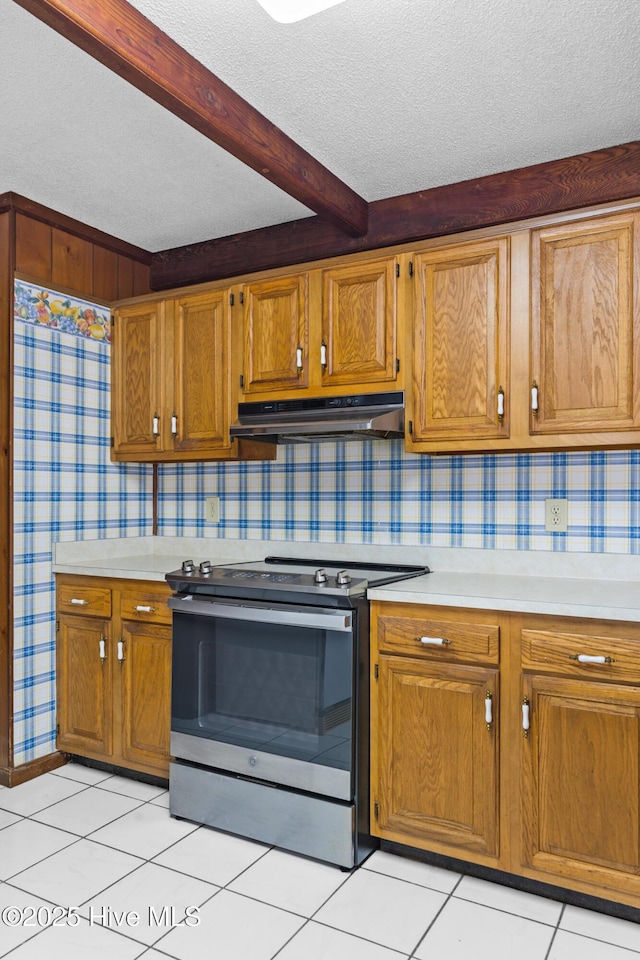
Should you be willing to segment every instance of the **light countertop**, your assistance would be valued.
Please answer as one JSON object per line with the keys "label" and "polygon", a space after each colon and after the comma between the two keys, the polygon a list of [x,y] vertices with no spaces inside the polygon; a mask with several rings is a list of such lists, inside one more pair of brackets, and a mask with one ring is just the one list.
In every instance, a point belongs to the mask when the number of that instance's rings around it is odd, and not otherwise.
{"label": "light countertop", "polygon": [[500,574],[464,573],[435,571],[425,576],[368,591],[370,599],[518,612],[632,621],[640,621],[640,581],[599,580]]}
{"label": "light countertop", "polygon": [[371,599],[390,601],[640,622],[640,557],[614,554],[581,554],[534,551],[499,551],[418,546],[396,546],[323,543],[193,538],[145,537],[62,543],[55,545],[53,572],[115,578],[163,581],[166,573],[178,568],[184,559],[191,558],[197,563],[206,558],[217,564],[262,559],[268,555],[320,558],[325,561],[370,561],[373,548],[378,562],[428,565],[433,572],[424,576],[373,589],[368,593]]}

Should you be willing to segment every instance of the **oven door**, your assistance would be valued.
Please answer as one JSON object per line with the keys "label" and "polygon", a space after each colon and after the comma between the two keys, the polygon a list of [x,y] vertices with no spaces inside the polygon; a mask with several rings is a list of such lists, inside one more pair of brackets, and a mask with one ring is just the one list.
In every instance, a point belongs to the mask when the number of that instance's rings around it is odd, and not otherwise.
{"label": "oven door", "polygon": [[290,605],[173,596],[168,602],[173,610],[173,639],[171,753],[178,759],[264,781],[350,801],[354,794],[354,707],[355,611]]}

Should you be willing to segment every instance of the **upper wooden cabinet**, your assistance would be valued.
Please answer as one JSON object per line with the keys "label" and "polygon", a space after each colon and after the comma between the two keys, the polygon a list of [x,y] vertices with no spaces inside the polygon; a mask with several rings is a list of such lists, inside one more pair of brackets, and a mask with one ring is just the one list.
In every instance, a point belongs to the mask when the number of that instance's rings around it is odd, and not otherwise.
{"label": "upper wooden cabinet", "polygon": [[127,461],[157,461],[274,458],[273,445],[230,440],[232,356],[231,339],[230,294],[226,288],[165,300],[150,300],[123,305],[116,310],[113,323],[112,398],[113,459]]}
{"label": "upper wooden cabinet", "polygon": [[113,321],[112,342],[112,428],[114,441],[112,454],[115,459],[144,459],[158,457],[164,448],[160,429],[160,416],[165,407],[166,382],[163,373],[163,339],[160,332],[165,330],[165,305],[162,301],[132,305],[116,311]]}
{"label": "upper wooden cabinet", "polygon": [[397,281],[399,257],[374,260],[362,260],[244,284],[239,292],[244,304],[244,358],[240,397],[255,398],[325,393],[381,390],[399,388]]}
{"label": "upper wooden cabinet", "polygon": [[323,270],[322,321],[322,336],[319,359],[323,386],[362,384],[369,388],[379,383],[386,385],[395,381],[397,376],[396,269],[398,262],[395,257],[371,262],[363,262]]}
{"label": "upper wooden cabinet", "polygon": [[606,216],[578,217],[531,230],[523,226],[504,237],[435,247],[414,255],[414,330],[409,346],[413,374],[407,412],[413,431],[407,435],[407,449],[417,452],[478,452],[492,450],[544,450],[637,445],[640,425],[640,213],[632,210]]}
{"label": "upper wooden cabinet", "polygon": [[509,406],[505,393],[509,388],[509,241],[505,237],[428,251],[414,257],[413,378],[412,442],[427,444],[444,440],[505,438],[509,437]]}
{"label": "upper wooden cabinet", "polygon": [[532,411],[531,432],[535,434],[567,432],[577,433],[633,429],[640,426],[639,354],[640,336],[640,312],[634,306],[634,277],[640,282],[638,251],[638,213],[628,214],[534,231],[532,238],[532,268],[531,381],[537,385],[538,409]]}
{"label": "upper wooden cabinet", "polygon": [[308,357],[309,353],[309,275],[303,274],[253,282],[244,286],[241,295],[244,305],[244,393],[251,393],[306,388],[309,381]]}
{"label": "upper wooden cabinet", "polygon": [[[232,286],[211,285],[124,304],[117,313],[114,334],[114,459],[207,459],[240,457],[228,440],[232,401],[286,399],[406,389],[406,449],[418,453],[465,453],[633,447],[640,439],[640,207],[629,209],[570,214],[450,239],[447,243],[426,241],[412,251],[392,250],[376,258],[361,256],[311,264],[294,272],[238,278]],[[261,443],[248,456],[274,457],[273,448]]]}
{"label": "upper wooden cabinet", "polygon": [[229,393],[231,356],[230,343],[229,297],[226,290],[196,296],[184,297],[174,302],[174,400],[170,426],[173,449],[179,452],[220,451],[229,449],[229,416],[230,412]]}

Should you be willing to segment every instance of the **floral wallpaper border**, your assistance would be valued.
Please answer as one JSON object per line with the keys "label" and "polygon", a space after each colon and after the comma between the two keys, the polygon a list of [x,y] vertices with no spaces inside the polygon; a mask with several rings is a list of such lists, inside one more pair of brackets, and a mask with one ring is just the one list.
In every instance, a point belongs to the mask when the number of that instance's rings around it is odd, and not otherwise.
{"label": "floral wallpaper border", "polygon": [[66,333],[109,345],[111,338],[111,322],[109,309],[84,300],[62,294],[52,289],[16,280],[14,284],[14,320],[48,327],[63,333]]}

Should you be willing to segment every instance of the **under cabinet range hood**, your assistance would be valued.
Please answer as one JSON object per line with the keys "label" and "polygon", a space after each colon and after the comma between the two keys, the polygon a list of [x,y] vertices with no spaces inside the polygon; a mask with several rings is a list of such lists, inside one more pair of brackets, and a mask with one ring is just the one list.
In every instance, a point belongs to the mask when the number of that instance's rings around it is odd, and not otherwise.
{"label": "under cabinet range hood", "polygon": [[246,438],[283,443],[355,439],[392,439],[404,436],[404,391],[382,393],[264,401],[240,403],[238,407],[238,419],[231,427],[231,438]]}

